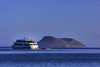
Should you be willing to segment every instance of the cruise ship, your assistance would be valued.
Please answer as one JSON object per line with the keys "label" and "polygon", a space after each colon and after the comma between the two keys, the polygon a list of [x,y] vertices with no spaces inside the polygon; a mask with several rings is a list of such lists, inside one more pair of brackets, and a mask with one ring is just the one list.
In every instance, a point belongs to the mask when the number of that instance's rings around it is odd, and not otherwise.
{"label": "cruise ship", "polygon": [[25,38],[21,39],[17,39],[12,46],[13,49],[39,49],[39,48],[37,44],[34,40],[30,39],[26,39]]}

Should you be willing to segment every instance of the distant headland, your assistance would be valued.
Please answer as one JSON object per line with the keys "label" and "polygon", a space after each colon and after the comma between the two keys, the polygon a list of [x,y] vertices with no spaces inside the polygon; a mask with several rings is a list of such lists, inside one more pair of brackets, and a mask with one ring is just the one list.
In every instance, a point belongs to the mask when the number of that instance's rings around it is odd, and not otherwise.
{"label": "distant headland", "polygon": [[37,43],[40,49],[41,48],[84,48],[85,46],[85,45],[76,40],[72,38],[58,38],[51,36],[44,36],[46,37],[42,37],[44,38],[42,39],[38,42]]}

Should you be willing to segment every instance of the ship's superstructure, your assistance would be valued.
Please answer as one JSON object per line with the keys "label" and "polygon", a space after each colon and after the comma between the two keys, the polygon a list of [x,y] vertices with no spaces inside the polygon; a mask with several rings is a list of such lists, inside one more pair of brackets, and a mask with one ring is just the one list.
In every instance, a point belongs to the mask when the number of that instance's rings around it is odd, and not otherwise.
{"label": "ship's superstructure", "polygon": [[37,43],[31,39],[27,39],[23,38],[25,39],[19,39],[15,41],[17,42],[13,42],[15,43],[11,46],[15,49],[39,49]]}

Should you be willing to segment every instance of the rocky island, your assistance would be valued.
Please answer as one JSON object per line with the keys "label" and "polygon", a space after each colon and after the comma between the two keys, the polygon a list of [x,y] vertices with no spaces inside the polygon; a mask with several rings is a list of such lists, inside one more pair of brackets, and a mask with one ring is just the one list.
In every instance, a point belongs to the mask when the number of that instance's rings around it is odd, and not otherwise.
{"label": "rocky island", "polygon": [[58,38],[51,36],[45,36],[44,38],[40,40],[37,44],[38,44],[39,48],[67,48],[71,47],[74,48],[75,47],[76,48],[81,47],[81,48],[85,47],[85,45],[76,40],[75,40],[71,38]]}

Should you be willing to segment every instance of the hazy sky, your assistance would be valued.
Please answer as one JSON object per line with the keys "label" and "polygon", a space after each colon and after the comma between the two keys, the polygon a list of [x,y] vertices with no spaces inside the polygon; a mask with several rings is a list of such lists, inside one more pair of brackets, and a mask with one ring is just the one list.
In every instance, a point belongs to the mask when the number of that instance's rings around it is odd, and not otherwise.
{"label": "hazy sky", "polygon": [[81,42],[87,46],[90,47],[100,47],[100,0],[0,0],[0,46],[10,46],[13,42],[14,41],[18,38],[24,37],[24,36],[32,38],[37,41],[39,41],[42,37],[47,36],[64,37],[68,37],[73,38]]}

